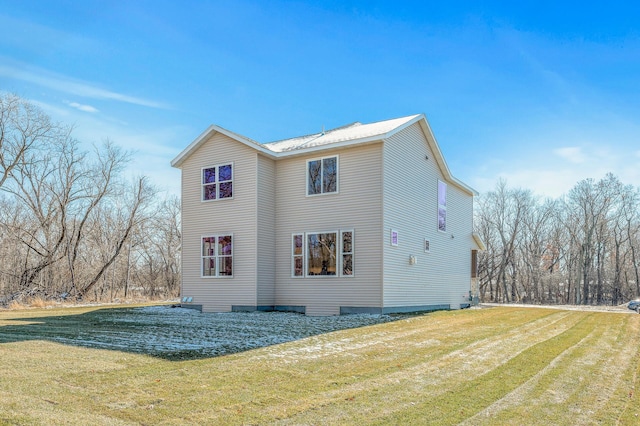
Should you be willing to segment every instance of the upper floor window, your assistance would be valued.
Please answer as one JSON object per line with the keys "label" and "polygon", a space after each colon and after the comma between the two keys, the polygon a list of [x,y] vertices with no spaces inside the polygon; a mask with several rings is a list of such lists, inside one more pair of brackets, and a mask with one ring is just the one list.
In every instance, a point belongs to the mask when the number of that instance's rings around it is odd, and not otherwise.
{"label": "upper floor window", "polygon": [[446,183],[442,182],[443,181],[438,180],[438,230],[446,233],[446,215],[447,211],[446,200],[446,193],[447,187]]}
{"label": "upper floor window", "polygon": [[338,157],[336,156],[317,159],[307,161],[307,195],[314,195],[330,193],[336,193],[338,190]]}
{"label": "upper floor window", "polygon": [[229,198],[233,198],[233,164],[223,164],[214,166],[208,167],[202,169],[202,200],[205,201],[215,200]]}

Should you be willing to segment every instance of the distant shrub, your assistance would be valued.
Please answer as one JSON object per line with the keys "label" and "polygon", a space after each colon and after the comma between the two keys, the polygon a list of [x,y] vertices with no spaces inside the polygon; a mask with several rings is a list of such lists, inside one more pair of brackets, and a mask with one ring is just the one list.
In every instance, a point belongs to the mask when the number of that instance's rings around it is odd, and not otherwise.
{"label": "distant shrub", "polygon": [[8,309],[13,310],[17,310],[24,309],[27,307],[24,305],[17,300],[13,300],[9,303],[8,308]]}
{"label": "distant shrub", "polygon": [[45,300],[40,297],[36,296],[28,300],[28,306],[35,308],[44,308],[51,305],[52,303],[51,301],[47,301]]}

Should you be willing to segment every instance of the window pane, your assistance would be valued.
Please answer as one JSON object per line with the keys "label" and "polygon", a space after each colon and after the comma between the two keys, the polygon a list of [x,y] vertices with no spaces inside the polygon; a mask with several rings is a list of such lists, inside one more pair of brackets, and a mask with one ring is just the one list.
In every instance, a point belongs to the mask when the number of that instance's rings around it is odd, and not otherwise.
{"label": "window pane", "polygon": [[224,166],[219,166],[218,170],[219,174],[219,181],[228,181],[232,180],[232,166],[230,165],[222,165]]}
{"label": "window pane", "polygon": [[438,207],[438,229],[441,231],[446,231],[446,209],[442,207]]}
{"label": "window pane", "polygon": [[206,200],[212,200],[216,199],[216,184],[209,184],[211,185],[207,185],[203,186],[203,199]]}
{"label": "window pane", "polygon": [[353,256],[350,254],[348,254],[343,256],[343,275],[353,275]]}
{"label": "window pane", "polygon": [[446,231],[446,191],[447,187],[446,183],[442,182],[443,181],[438,181],[438,229],[441,231]]}
{"label": "window pane", "polygon": [[322,160],[323,164],[323,192],[337,192],[337,160],[336,156],[331,158],[326,158]]}
{"label": "window pane", "polygon": [[310,195],[317,194],[321,193],[321,160],[317,160],[308,162],[308,194]]}
{"label": "window pane", "polygon": [[205,168],[207,169],[203,169],[203,178],[202,183],[204,184],[208,183],[212,183],[216,181],[215,176],[216,176],[215,172],[215,168]]}
{"label": "window pane", "polygon": [[308,266],[307,275],[336,275],[336,233],[326,233],[324,234],[308,234]]}
{"label": "window pane", "polygon": [[441,206],[446,207],[446,183],[442,182],[443,181],[438,181],[438,205]]}
{"label": "window pane", "polygon": [[303,260],[302,256],[298,256],[294,257],[294,276],[299,277],[299,276],[303,276]]}
{"label": "window pane", "polygon": [[206,237],[202,238],[202,255],[205,256],[213,256],[215,255],[214,251],[215,247],[215,238],[213,237]]}
{"label": "window pane", "polygon": [[218,237],[218,255],[221,256],[228,256],[232,255],[232,237],[230,236],[222,236]]}
{"label": "window pane", "polygon": [[303,250],[302,244],[303,236],[300,234],[293,236],[293,254],[296,255],[302,255],[302,248]]}
{"label": "window pane", "polygon": [[232,182],[225,182],[219,184],[219,197],[220,199],[225,198],[230,198],[233,196],[232,187]]}
{"label": "window pane", "polygon": [[344,232],[342,233],[343,245],[343,253],[350,253],[353,251],[352,248],[352,232]]}
{"label": "window pane", "polygon": [[232,266],[232,257],[230,256],[226,256],[224,257],[220,257],[219,260],[219,275],[222,276],[231,276],[233,275]]}
{"label": "window pane", "polygon": [[202,275],[205,276],[215,276],[215,258],[211,257],[213,258],[204,258],[203,261],[203,268]]}

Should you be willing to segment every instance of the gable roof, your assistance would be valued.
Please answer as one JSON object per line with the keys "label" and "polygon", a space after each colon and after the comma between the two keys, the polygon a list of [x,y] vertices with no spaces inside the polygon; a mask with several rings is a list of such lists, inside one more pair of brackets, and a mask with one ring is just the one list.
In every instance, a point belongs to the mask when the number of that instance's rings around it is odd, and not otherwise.
{"label": "gable roof", "polygon": [[343,142],[358,140],[360,143],[368,139],[379,140],[388,137],[390,132],[395,133],[421,117],[421,114],[404,117],[367,124],[357,122],[337,128],[310,135],[277,141],[264,144],[264,146],[276,152],[280,153],[315,147]]}
{"label": "gable roof", "polygon": [[434,158],[445,178],[471,195],[478,195],[477,191],[460,181],[451,174],[424,114],[417,114],[404,117],[365,124],[357,122],[337,128],[308,135],[266,143],[261,143],[216,125],[211,125],[177,156],[172,160],[171,165],[179,168],[186,159],[215,133],[221,133],[232,139],[275,159],[333,148],[362,144],[384,140],[415,123],[419,124],[435,158]]}

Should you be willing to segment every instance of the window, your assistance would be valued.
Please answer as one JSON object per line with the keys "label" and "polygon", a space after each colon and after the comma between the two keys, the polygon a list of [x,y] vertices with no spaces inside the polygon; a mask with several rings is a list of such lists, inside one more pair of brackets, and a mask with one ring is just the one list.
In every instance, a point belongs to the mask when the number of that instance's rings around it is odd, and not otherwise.
{"label": "window", "polygon": [[233,197],[233,164],[224,164],[205,168],[202,169],[202,201],[208,201],[229,198]]}
{"label": "window", "polygon": [[390,242],[391,246],[398,246],[399,242],[399,235],[397,230],[393,229],[391,229],[390,232]]}
{"label": "window", "polygon": [[232,258],[233,252],[232,235],[214,235],[202,237],[202,277],[233,277]]}
{"label": "window", "polygon": [[353,276],[353,231],[341,231],[341,240],[342,244],[341,248],[342,258],[342,276]]}
{"label": "window", "polygon": [[447,212],[446,199],[446,191],[447,187],[446,183],[442,182],[443,181],[438,181],[438,230],[446,233],[446,216]]}
{"label": "window", "polygon": [[303,246],[304,234],[294,234],[293,237],[292,251],[293,261],[293,277],[302,277],[304,274],[304,250]]}
{"label": "window", "polygon": [[316,233],[300,233],[292,234],[292,277],[333,276],[337,275],[350,277],[354,275],[354,230],[345,230]]}
{"label": "window", "polygon": [[334,232],[331,233],[307,234],[307,276],[322,275],[336,275],[337,251],[337,234]]}
{"label": "window", "polygon": [[332,193],[336,193],[338,190],[338,156],[329,157],[307,161],[307,195],[315,195]]}

